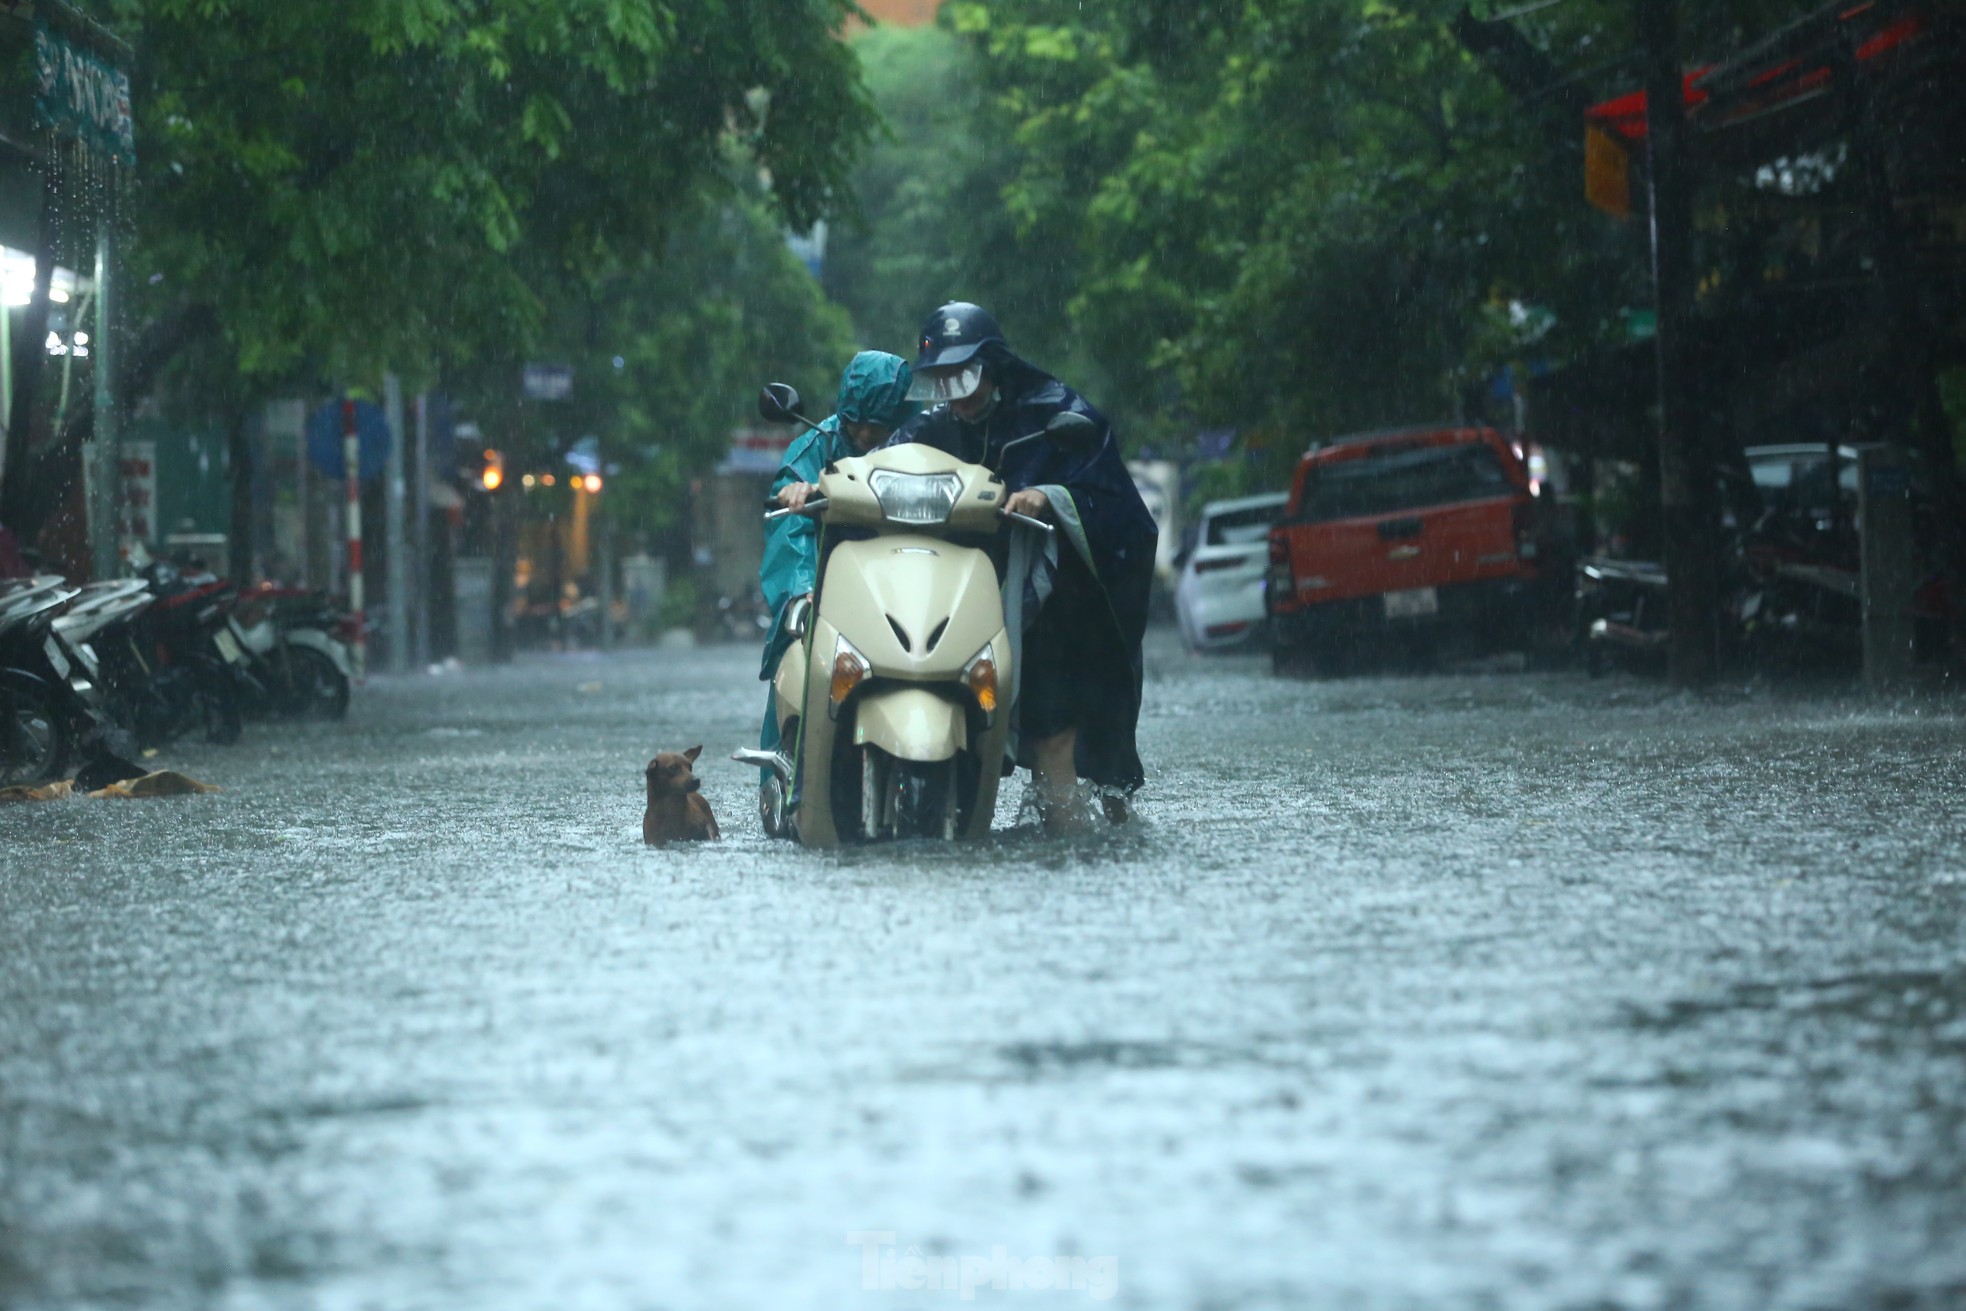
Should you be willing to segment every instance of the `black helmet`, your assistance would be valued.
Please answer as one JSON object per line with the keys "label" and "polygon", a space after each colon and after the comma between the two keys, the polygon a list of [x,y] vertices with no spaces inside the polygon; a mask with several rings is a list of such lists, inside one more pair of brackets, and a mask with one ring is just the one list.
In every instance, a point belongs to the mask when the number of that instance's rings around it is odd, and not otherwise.
{"label": "black helmet", "polygon": [[1008,350],[995,318],[982,308],[969,302],[951,302],[932,312],[923,323],[913,381],[908,395],[910,400],[945,402],[972,394],[980,384],[983,365],[989,357],[991,347]]}
{"label": "black helmet", "polygon": [[967,363],[992,342],[1000,347],[1006,344],[996,320],[985,310],[969,302],[952,302],[937,309],[926,318],[921,331],[919,356],[913,367],[917,370],[956,367]]}

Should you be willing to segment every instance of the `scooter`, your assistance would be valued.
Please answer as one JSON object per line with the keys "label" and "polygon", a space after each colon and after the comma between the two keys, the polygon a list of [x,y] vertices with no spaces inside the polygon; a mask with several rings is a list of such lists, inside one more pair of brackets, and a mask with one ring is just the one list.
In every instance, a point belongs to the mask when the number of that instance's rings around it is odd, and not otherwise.
{"label": "scooter", "polygon": [[78,593],[59,576],[45,575],[0,583],[0,785],[33,784],[63,777],[68,762],[76,755],[89,726],[89,715],[69,682],[70,669],[60,646],[49,633],[54,618]]}
{"label": "scooter", "polygon": [[154,561],[142,569],[153,604],[115,631],[115,641],[107,633],[90,644],[98,657],[104,683],[122,721],[132,727],[139,747],[158,747],[197,727],[202,729],[205,740],[222,746],[238,741],[242,727],[242,703],[265,693],[245,668],[246,654],[226,624],[236,589],[221,579],[186,580],[174,566]]}
{"label": "scooter", "polygon": [[324,592],[263,585],[243,595],[226,622],[255,679],[267,694],[248,703],[248,709],[258,715],[288,718],[341,720],[346,716],[353,677],[352,658],[340,634],[353,624]]}
{"label": "scooter", "polygon": [[[814,846],[913,838],[974,838],[989,833],[1009,744],[1021,632],[1022,577],[1015,570],[1009,619],[997,556],[1005,518],[1033,532],[1052,532],[1049,523],[1006,513],[1007,487],[992,470],[914,443],[827,465],[803,513],[820,521],[823,558],[816,598],[786,616],[793,641],[777,666],[772,701],[781,736],[779,751],[739,750],[732,759],[771,771],[761,808],[767,833]],[[759,412],[768,422],[805,424],[794,389],[773,383],[760,396]],[[1091,426],[1081,415],[1061,419]]]}

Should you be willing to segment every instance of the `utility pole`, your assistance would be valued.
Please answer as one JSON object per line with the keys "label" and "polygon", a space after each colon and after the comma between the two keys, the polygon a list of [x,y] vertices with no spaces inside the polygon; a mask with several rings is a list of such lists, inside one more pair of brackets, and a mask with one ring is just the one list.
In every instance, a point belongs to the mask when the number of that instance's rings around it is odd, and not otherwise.
{"label": "utility pole", "polygon": [[95,338],[93,342],[94,428],[90,439],[84,484],[88,491],[88,518],[91,531],[93,576],[98,581],[117,577],[121,558],[118,517],[120,481],[115,375],[119,357],[115,344],[113,284],[114,254],[111,235],[114,224],[114,211],[107,206],[98,217],[95,259]]}
{"label": "utility pole", "polygon": [[415,580],[413,588],[415,599],[414,667],[420,670],[428,666],[431,654],[432,578],[429,533],[430,502],[429,497],[430,469],[428,392],[418,392],[414,401],[416,447],[414,464],[412,550],[415,563]]}
{"label": "utility pole", "polygon": [[356,402],[345,398],[342,402],[347,586],[349,605],[356,634],[352,654],[358,681],[366,677],[367,643],[360,470],[360,449]]}
{"label": "utility pole", "polygon": [[409,566],[406,527],[405,423],[400,381],[394,373],[384,374],[385,416],[391,434],[385,486],[385,530],[389,667],[393,674],[403,674],[409,671]]}
{"label": "utility pole", "polygon": [[[597,597],[600,609],[599,644],[602,650],[612,650],[615,645],[614,614],[614,568],[613,518],[608,503],[596,494],[596,533],[598,541]],[[604,479],[603,488],[609,480],[607,466],[597,445],[596,466]]]}
{"label": "utility pole", "polygon": [[1657,302],[1657,345],[1661,423],[1660,472],[1668,598],[1670,677],[1681,686],[1696,687],[1710,683],[1717,673],[1719,588],[1715,476],[1691,332],[1695,298],[1692,195],[1687,163],[1683,73],[1678,54],[1677,0],[1636,0],[1646,71],[1652,245]]}

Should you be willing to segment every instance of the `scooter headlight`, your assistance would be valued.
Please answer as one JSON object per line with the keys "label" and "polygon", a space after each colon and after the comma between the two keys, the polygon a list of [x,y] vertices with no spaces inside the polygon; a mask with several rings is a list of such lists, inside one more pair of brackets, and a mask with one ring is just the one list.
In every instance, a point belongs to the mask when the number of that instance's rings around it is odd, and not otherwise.
{"label": "scooter headlight", "polygon": [[937,525],[946,523],[961,493],[962,478],[954,473],[925,475],[904,473],[892,470],[876,470],[869,475],[868,484],[881,507],[884,517],[892,522],[911,525]]}
{"label": "scooter headlight", "polygon": [[993,715],[998,706],[998,677],[994,643],[986,646],[963,670],[963,680],[986,715]]}
{"label": "scooter headlight", "polygon": [[830,687],[830,702],[835,713],[845,701],[872,673],[871,663],[842,636],[838,639]]}

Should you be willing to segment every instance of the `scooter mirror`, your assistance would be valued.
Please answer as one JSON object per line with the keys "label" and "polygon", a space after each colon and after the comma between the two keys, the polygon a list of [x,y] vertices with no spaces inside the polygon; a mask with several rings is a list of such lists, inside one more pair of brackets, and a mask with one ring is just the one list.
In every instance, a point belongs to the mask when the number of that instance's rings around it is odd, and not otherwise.
{"label": "scooter mirror", "polygon": [[797,424],[803,422],[802,401],[797,390],[788,384],[780,383],[769,383],[760,390],[758,401],[759,414],[766,422],[778,424]]}
{"label": "scooter mirror", "polygon": [[1069,450],[1078,451],[1088,451],[1097,444],[1100,434],[1098,425],[1086,415],[1072,411],[1064,411],[1054,416],[1046,425],[1045,432],[1050,439]]}

